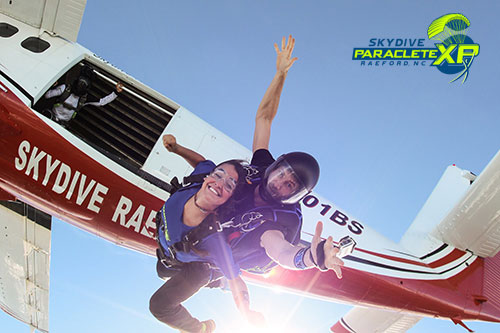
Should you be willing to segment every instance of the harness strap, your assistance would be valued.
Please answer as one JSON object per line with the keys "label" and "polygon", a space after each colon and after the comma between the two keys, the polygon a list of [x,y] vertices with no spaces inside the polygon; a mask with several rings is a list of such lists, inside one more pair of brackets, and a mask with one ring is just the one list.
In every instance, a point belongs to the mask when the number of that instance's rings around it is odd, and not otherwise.
{"label": "harness strap", "polygon": [[61,103],[66,109],[75,111],[78,109],[72,105],[68,103],[62,102],[64,103]]}
{"label": "harness strap", "polygon": [[201,241],[209,236],[218,232],[222,232],[223,229],[219,221],[216,220],[214,214],[210,214],[196,227],[187,233],[180,242],[178,242],[171,246],[177,251],[190,252]]}
{"label": "harness strap", "polygon": [[71,85],[67,85],[65,89],[62,94],[62,95],[59,96],[57,104],[63,105],[66,109],[70,110],[75,111],[72,116],[73,119],[75,117],[77,112],[83,107],[88,97],[88,95],[86,94],[79,96],[78,100],[77,105],[76,107],[70,104],[65,102],[67,99],[71,94]]}
{"label": "harness strap", "polygon": [[211,173],[202,173],[198,174],[187,176],[183,178],[183,183],[186,184],[202,183],[205,177],[209,175]]}
{"label": "harness strap", "polygon": [[58,103],[63,104],[66,99],[70,96],[71,92],[71,86],[70,84],[66,84],[66,86],[63,92],[59,97],[58,99]]}
{"label": "harness strap", "polygon": [[191,185],[199,183],[202,183],[204,179],[210,173],[200,173],[202,174],[197,174],[184,177],[183,180],[182,185],[179,181],[177,177],[173,177],[171,180],[170,184],[172,188],[168,191],[171,195],[175,193],[177,191],[183,188],[185,188]]}
{"label": "harness strap", "polygon": [[[156,240],[158,245],[158,249],[156,251],[157,257],[164,266],[170,269],[178,267],[182,265],[183,263],[177,260],[175,250],[173,249],[165,249],[160,242],[159,233],[164,231],[164,225],[162,222],[161,214],[162,213],[158,212],[155,218],[156,228]],[[165,251],[169,253],[169,255],[166,255]]]}
{"label": "harness strap", "polygon": [[[266,221],[274,221],[276,217],[272,209],[268,207],[260,207],[257,209],[253,209],[234,217],[230,220],[223,223],[217,221],[214,214],[212,214],[205,218],[201,223],[186,234],[181,241],[177,242],[170,247],[174,251],[190,252],[191,251],[197,252],[196,245],[204,239],[218,232],[222,232],[226,228],[236,228],[243,227],[249,231],[256,228]],[[241,232],[237,235],[240,236]]]}
{"label": "harness strap", "polygon": [[87,100],[88,96],[89,95],[85,94],[81,96],[80,95],[77,106],[76,111],[77,112],[83,107]]}
{"label": "harness strap", "polygon": [[169,191],[167,191],[171,194],[169,195],[173,195],[175,192],[183,187],[182,184],[180,184],[177,177],[173,177],[170,182],[171,187]]}

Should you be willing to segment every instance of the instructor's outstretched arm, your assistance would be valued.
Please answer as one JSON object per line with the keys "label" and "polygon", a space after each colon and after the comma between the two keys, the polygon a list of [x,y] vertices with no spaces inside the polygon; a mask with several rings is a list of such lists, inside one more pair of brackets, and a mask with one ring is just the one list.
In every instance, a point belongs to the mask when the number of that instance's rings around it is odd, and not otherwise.
{"label": "instructor's outstretched arm", "polygon": [[275,42],[274,46],[277,53],[277,71],[274,77],[266,91],[257,111],[253,144],[253,152],[259,149],[268,149],[270,137],[272,121],[276,115],[278,108],[281,94],[288,71],[298,58],[292,58],[292,53],[294,48],[295,40],[290,34],[287,42],[284,36],[282,40],[281,50]]}
{"label": "instructor's outstretched arm", "polygon": [[323,227],[322,222],[317,222],[315,233],[310,247],[306,248],[289,243],[284,237],[283,232],[276,230],[269,230],[263,233],[261,237],[261,245],[265,250],[268,256],[280,265],[289,269],[306,269],[316,267],[322,270],[333,270],[339,279],[343,277],[341,267],[345,264],[337,255],[339,249],[334,246],[332,236],[328,237],[322,248],[324,255],[324,263],[322,263],[322,267],[318,267],[317,248],[321,241],[321,235]]}

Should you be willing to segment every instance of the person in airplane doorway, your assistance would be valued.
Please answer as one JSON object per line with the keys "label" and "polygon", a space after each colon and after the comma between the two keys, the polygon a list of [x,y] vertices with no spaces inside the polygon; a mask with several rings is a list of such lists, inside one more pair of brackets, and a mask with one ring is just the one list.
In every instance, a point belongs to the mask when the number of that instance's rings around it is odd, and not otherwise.
{"label": "person in airplane doorway", "polygon": [[88,92],[91,86],[94,75],[93,70],[88,67],[83,67],[79,76],[72,84],[63,83],[50,90],[45,93],[44,98],[49,99],[54,98],[56,100],[51,109],[48,109],[42,112],[46,116],[56,121],[65,127],[67,127],[70,122],[81,108],[87,105],[102,106],[109,104],[117,98],[117,94],[122,92],[123,88],[123,84],[119,82],[115,85],[116,92],[114,91],[99,100],[94,100],[93,96],[88,96]]}
{"label": "person in airplane doorway", "polygon": [[[157,275],[166,281],[152,296],[150,302],[150,311],[160,321],[183,332],[214,332],[216,323],[212,320],[200,321],[192,316],[181,304],[205,285],[217,274],[219,278],[222,274],[227,280],[237,307],[248,321],[258,325],[264,321],[263,315],[249,309],[248,290],[240,275],[239,269],[231,257],[231,251],[222,233],[211,233],[211,230],[221,228],[218,217],[233,204],[231,198],[238,190],[245,178],[246,174],[239,160],[229,160],[216,165],[199,154],[177,143],[173,135],[165,135],[162,140],[166,149],[184,158],[195,170],[187,178],[191,184],[176,190],[161,208],[156,218],[158,247],[157,252]],[[207,237],[194,242],[191,240],[203,234]],[[218,267],[216,272],[211,266]]]}

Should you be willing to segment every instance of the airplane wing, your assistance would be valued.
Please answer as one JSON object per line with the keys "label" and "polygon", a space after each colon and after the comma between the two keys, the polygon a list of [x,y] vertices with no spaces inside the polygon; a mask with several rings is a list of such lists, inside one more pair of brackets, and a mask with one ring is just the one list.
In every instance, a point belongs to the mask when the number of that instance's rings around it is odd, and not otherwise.
{"label": "airplane wing", "polygon": [[382,309],[372,308],[354,307],[342,318],[334,325],[331,327],[331,331],[337,333],[346,333],[379,332],[394,333],[405,332],[415,325],[422,317],[405,314]]}
{"label": "airplane wing", "polygon": [[31,0],[29,1],[0,1],[0,12],[33,26],[75,42],[77,38],[81,22],[86,4],[86,0]]}
{"label": "airplane wing", "polygon": [[500,251],[500,150],[479,176],[473,182],[468,190],[431,233],[431,235],[450,245],[462,250],[469,250],[478,256],[489,257],[495,256]]}
{"label": "airplane wing", "polygon": [[0,201],[0,228],[1,232],[0,251],[0,308],[10,315],[21,321],[42,332],[48,332],[50,247],[51,225],[51,216],[44,213],[24,203],[18,201],[14,202]]}

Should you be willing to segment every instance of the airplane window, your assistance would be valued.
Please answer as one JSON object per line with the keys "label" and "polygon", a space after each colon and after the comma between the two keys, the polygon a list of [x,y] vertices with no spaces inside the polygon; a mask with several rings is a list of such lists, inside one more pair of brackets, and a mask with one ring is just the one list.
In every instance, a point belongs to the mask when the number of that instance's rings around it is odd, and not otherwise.
{"label": "airplane window", "polygon": [[15,27],[7,23],[3,22],[1,22],[0,25],[0,37],[2,37],[7,38],[12,36],[19,31],[18,28]]}
{"label": "airplane window", "polygon": [[40,53],[44,51],[50,47],[49,43],[37,37],[28,37],[28,38],[24,40],[21,44],[22,47],[26,49],[35,53]]}

